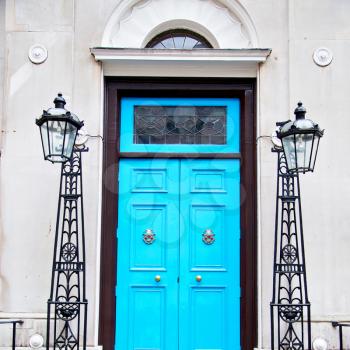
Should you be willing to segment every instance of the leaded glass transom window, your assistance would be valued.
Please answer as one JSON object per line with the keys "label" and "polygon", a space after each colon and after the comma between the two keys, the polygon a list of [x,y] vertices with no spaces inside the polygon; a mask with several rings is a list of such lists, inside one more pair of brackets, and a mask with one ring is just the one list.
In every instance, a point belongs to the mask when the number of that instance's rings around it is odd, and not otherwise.
{"label": "leaded glass transom window", "polygon": [[180,29],[174,29],[162,33],[153,38],[147,45],[146,48],[165,49],[193,49],[208,48],[212,48],[212,45],[202,36],[194,32],[188,30]]}
{"label": "leaded glass transom window", "polygon": [[120,152],[190,153],[240,153],[240,102],[238,98],[195,97],[136,97],[126,96],[121,98],[120,105]]}
{"label": "leaded glass transom window", "polygon": [[134,144],[198,144],[217,145],[226,144],[227,126],[226,120],[227,116],[227,110],[225,106],[155,106],[150,105],[146,106],[134,106],[134,137],[133,135]]}

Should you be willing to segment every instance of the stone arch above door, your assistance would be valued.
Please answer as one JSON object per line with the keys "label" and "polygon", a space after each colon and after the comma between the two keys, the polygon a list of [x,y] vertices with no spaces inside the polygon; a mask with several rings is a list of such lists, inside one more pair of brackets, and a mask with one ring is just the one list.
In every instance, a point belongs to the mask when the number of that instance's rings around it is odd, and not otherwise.
{"label": "stone arch above door", "polygon": [[203,36],[211,43],[214,48],[227,49],[253,48],[258,47],[258,40],[253,22],[244,7],[236,0],[139,0],[123,0],[115,9],[108,21],[102,39],[102,46],[107,47],[132,48],[143,48],[155,36],[166,30],[178,28],[189,29]]}

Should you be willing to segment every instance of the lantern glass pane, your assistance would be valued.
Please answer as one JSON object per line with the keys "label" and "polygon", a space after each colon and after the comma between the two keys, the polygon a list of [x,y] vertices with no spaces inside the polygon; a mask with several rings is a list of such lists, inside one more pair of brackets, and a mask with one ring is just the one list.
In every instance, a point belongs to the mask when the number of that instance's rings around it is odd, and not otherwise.
{"label": "lantern glass pane", "polygon": [[73,125],[69,123],[67,123],[65,140],[64,141],[63,155],[68,158],[70,158],[73,150],[74,145],[77,132],[78,131],[76,127]]}
{"label": "lantern glass pane", "polygon": [[296,169],[296,155],[295,148],[294,135],[285,136],[282,140],[283,147],[285,155],[288,168],[289,171],[295,171]]}
{"label": "lantern glass pane", "polygon": [[309,171],[311,154],[313,139],[313,134],[309,134],[305,133],[307,134],[296,134],[295,137],[296,146],[297,162],[298,171]]}
{"label": "lantern glass pane", "polygon": [[319,143],[320,137],[318,135],[314,135],[313,147],[312,148],[311,160],[310,164],[311,170],[312,171],[314,170],[317,154]]}
{"label": "lantern glass pane", "polygon": [[63,121],[52,120],[48,122],[49,128],[49,145],[50,143],[51,156],[53,161],[58,161],[62,158],[63,142],[65,133],[66,123],[67,122]]}
{"label": "lantern glass pane", "polygon": [[49,147],[49,143],[48,128],[47,122],[44,122],[40,127],[40,131],[41,135],[42,143],[44,154],[44,158],[46,159],[50,153]]}

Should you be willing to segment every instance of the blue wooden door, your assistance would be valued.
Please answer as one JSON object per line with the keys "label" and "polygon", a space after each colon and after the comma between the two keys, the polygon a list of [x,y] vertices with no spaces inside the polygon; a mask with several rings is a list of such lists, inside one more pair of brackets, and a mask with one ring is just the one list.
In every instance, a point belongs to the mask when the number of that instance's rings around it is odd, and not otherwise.
{"label": "blue wooden door", "polygon": [[117,294],[116,350],[238,350],[240,346],[240,302],[239,249],[240,225],[239,160],[122,159],[120,163],[119,182],[119,212],[118,227]]}

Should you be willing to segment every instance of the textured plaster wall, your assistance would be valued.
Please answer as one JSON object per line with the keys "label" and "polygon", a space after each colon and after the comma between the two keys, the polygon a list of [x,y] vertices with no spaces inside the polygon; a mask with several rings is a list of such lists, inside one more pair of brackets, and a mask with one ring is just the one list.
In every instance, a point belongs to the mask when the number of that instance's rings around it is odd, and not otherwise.
{"label": "textured plaster wall", "polygon": [[[273,51],[269,61],[260,68],[260,135],[269,135],[275,120],[282,120],[289,116],[299,99],[303,101],[311,118],[317,121],[327,131],[320,147],[315,173],[303,176],[301,180],[307,269],[308,275],[309,296],[312,303],[312,337],[322,336],[330,342],[330,348],[338,347],[337,333],[330,324],[331,320],[350,320],[349,282],[349,225],[348,204],[350,197],[349,170],[344,153],[349,147],[347,115],[350,106],[348,81],[350,77],[350,70],[347,63],[350,52],[350,24],[347,18],[350,8],[349,1],[244,1],[246,7],[256,25],[261,47],[271,47]],[[275,160],[270,151],[270,146],[267,141],[260,141],[260,148],[261,219],[262,323],[262,346],[269,347],[269,317],[267,306],[271,296],[271,275],[273,218],[274,214],[273,202],[275,193]],[[315,48],[327,46],[334,53],[334,60],[330,66],[322,68],[314,64],[312,57]],[[350,339],[347,333],[347,345]]]}
{"label": "textured plaster wall", "polygon": [[[43,161],[39,134],[33,118],[40,116],[42,109],[52,105],[52,101],[59,90],[63,93],[67,101],[67,107],[81,117],[86,123],[91,134],[99,134],[101,101],[100,90],[100,67],[90,56],[89,47],[99,44],[101,34],[96,28],[103,30],[106,15],[99,22],[96,10],[86,11],[86,2],[75,2],[70,0],[22,1],[6,1],[6,34],[5,77],[3,87],[5,91],[4,117],[2,123],[1,189],[0,274],[0,317],[19,317],[25,319],[24,330],[19,333],[18,345],[27,345],[29,336],[37,331],[44,334],[46,305],[49,289],[60,167]],[[88,298],[90,303],[89,314],[89,344],[95,344],[95,319],[97,239],[99,235],[98,218],[100,149],[101,145],[97,139],[89,143],[90,152],[84,156],[84,171],[86,229],[89,278],[87,282]],[[33,65],[28,58],[28,50],[34,43],[41,43],[48,48],[48,59],[42,65]],[[8,338],[0,336],[0,345],[8,345]],[[96,7],[96,3],[90,5]]]}
{"label": "textured plaster wall", "polygon": [[[24,318],[25,323],[18,336],[18,345],[27,346],[29,336],[37,332],[44,334],[46,302],[48,296],[60,167],[43,162],[39,133],[33,121],[51,102],[59,90],[67,98],[67,106],[84,120],[90,134],[101,134],[101,113],[103,102],[101,94],[101,67],[90,55],[89,48],[101,45],[104,29],[113,11],[122,2],[114,0],[103,1],[93,0],[0,0],[0,78],[0,124],[1,128],[0,189],[0,317]],[[350,321],[350,274],[349,235],[350,169],[347,157],[349,126],[347,115],[350,108],[349,90],[350,23],[348,19],[350,4],[349,0],[241,0],[241,4],[247,11],[257,32],[260,47],[272,48],[272,53],[267,62],[260,66],[258,80],[258,135],[270,135],[276,121],[291,117],[297,101],[302,99],[311,117],[327,130],[321,145],[315,173],[302,177],[302,192],[308,280],[313,319],[313,336],[322,336],[330,342],[330,347],[338,348],[336,334],[328,321],[335,320]],[[269,348],[269,304],[271,296],[276,160],[270,151],[272,145],[264,138],[258,140],[259,230],[259,348]],[[84,198],[86,222],[89,317],[88,345],[97,345],[98,266],[99,252],[99,208],[101,152],[102,145],[100,139],[92,139],[89,143],[90,152],[84,156]],[[49,56],[46,62],[36,66],[28,60],[28,48],[36,42],[47,46]],[[323,68],[316,66],[312,59],[313,50],[324,45],[333,51],[334,59],[330,66]],[[9,345],[10,328],[0,328],[0,346]],[[234,0],[224,0],[220,3],[228,5]]]}
{"label": "textured plaster wall", "polygon": [[[350,70],[347,62],[350,54],[350,24],[346,15],[350,10],[350,2],[343,1],[322,1],[320,5],[313,8],[309,4],[299,1],[289,10],[296,15],[291,18],[290,81],[291,90],[290,95],[291,100],[296,100],[301,95],[309,107],[310,116],[317,117],[320,124],[325,128],[327,133],[320,151],[316,176],[305,177],[302,182],[303,188],[310,188],[303,195],[306,239],[310,296],[313,303],[313,320],[321,322],[314,325],[314,333],[328,333],[334,336],[334,332],[329,324],[321,321],[338,320],[350,320],[349,283],[350,279],[349,262],[349,247],[350,243],[348,205],[350,197],[350,169],[346,160],[346,151],[349,147],[349,126],[346,112],[350,109],[349,91]],[[334,62],[328,67],[323,69],[309,63],[311,58],[306,54],[320,46],[330,47],[334,55]],[[312,13],[312,21],[308,21],[307,13]],[[347,345],[349,342],[349,332],[347,332]]]}

